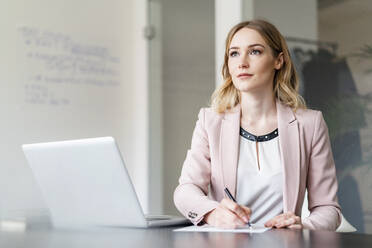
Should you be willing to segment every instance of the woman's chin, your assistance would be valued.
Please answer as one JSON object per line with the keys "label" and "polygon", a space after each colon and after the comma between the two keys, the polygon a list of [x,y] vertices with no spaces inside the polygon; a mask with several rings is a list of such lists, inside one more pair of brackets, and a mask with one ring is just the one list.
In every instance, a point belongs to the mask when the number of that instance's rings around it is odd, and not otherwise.
{"label": "woman's chin", "polygon": [[239,85],[241,86],[237,88],[240,92],[251,93],[259,91],[262,91],[263,89],[263,87],[259,85]]}
{"label": "woman's chin", "polygon": [[251,93],[255,93],[262,92],[268,90],[268,91],[272,91],[272,85],[257,84],[257,83],[250,81],[242,81],[233,85],[241,92]]}

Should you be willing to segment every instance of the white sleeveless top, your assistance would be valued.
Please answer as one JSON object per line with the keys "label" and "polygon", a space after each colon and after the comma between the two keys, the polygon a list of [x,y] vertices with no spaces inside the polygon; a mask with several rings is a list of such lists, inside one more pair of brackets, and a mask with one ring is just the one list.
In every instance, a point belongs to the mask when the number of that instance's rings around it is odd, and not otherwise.
{"label": "white sleeveless top", "polygon": [[261,136],[257,136],[253,135],[241,128],[240,131],[240,146],[237,176],[237,189],[236,200],[238,204],[247,206],[253,211],[250,219],[251,223],[262,225],[267,221],[283,212],[283,176],[278,135],[277,129],[269,134]]}

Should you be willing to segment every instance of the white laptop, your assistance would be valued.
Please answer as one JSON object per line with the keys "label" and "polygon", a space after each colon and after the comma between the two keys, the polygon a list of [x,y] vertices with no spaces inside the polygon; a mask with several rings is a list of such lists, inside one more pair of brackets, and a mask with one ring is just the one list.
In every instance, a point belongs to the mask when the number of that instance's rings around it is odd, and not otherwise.
{"label": "white laptop", "polygon": [[111,137],[97,138],[33,144],[22,145],[22,149],[39,185],[50,212],[52,222],[54,226],[85,226],[89,225],[108,226],[143,227],[167,226],[188,223],[185,218],[166,216],[145,216],[139,202],[134,188],[115,140]]}

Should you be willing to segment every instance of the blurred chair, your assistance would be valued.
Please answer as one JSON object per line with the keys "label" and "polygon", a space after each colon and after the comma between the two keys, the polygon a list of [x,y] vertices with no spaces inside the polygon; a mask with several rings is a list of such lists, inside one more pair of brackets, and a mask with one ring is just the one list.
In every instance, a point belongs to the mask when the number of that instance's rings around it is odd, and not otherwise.
{"label": "blurred chair", "polygon": [[[341,215],[341,222],[339,226],[336,231],[337,232],[354,232],[358,230],[348,222],[342,214]],[[307,217],[310,215],[310,210],[309,212],[308,207],[307,192],[306,190],[304,201],[302,208],[302,218]]]}

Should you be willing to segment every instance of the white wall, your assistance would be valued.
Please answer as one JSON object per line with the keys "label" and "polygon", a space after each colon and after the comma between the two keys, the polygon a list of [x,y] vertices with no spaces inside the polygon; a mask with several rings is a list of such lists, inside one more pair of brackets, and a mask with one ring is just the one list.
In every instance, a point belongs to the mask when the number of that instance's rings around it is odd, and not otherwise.
{"label": "white wall", "polygon": [[[149,59],[148,42],[144,35],[144,29],[148,22],[148,0],[130,0],[129,2],[134,6],[132,15],[133,21],[133,33],[131,43],[128,48],[132,49],[132,57],[134,61],[134,68],[129,67],[124,70],[133,76],[133,81],[128,83],[134,85],[134,91],[125,93],[124,97],[128,97],[132,94],[133,100],[131,108],[133,115],[132,121],[133,125],[132,129],[128,130],[130,133],[126,141],[129,146],[134,145],[133,160],[129,167],[133,170],[133,178],[137,193],[140,201],[145,213],[150,212],[150,204],[149,200],[151,192],[150,193],[149,179],[151,176],[149,169],[149,82]],[[123,11],[132,11],[126,7]]]}
{"label": "white wall", "polygon": [[[0,184],[1,214],[17,209],[32,209],[44,207],[42,198],[20,148],[20,144],[46,141],[104,136],[113,136],[117,139],[145,211],[148,209],[148,155],[147,56],[147,44],[142,33],[146,20],[146,1],[125,0],[95,1],[82,0],[78,1],[15,0],[0,2],[0,26],[2,40],[0,50],[0,119]],[[39,39],[53,45],[48,47],[36,42],[45,32],[69,39],[70,44],[79,44],[85,47],[104,47],[115,60],[111,61],[96,57],[92,59],[89,55],[76,55],[76,58],[98,64],[115,72],[101,75],[96,71],[90,73],[63,71],[61,66],[57,72],[44,60],[35,58],[35,54],[52,55],[59,58],[69,55],[62,49],[63,42],[55,40]],[[30,30],[39,34],[33,35],[29,45],[25,34]],[[45,79],[50,77],[59,78],[60,82]]]}

